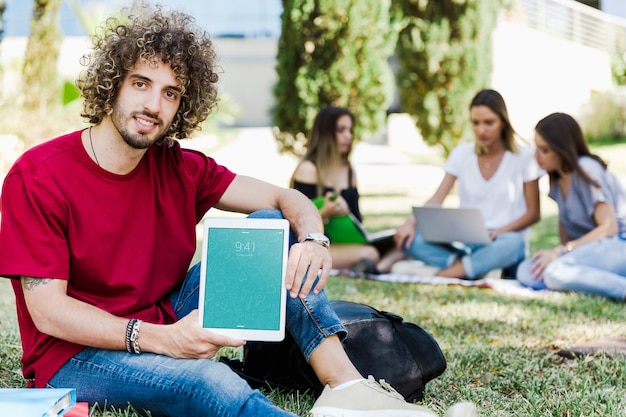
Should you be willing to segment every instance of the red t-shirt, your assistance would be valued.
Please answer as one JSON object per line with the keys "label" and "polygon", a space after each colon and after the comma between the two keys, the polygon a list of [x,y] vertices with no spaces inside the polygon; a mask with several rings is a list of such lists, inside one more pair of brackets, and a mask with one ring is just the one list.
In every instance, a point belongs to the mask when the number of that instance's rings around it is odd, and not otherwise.
{"label": "red t-shirt", "polygon": [[[16,278],[20,275],[68,280],[68,294],[118,316],[139,319],[154,323],[171,323],[176,319],[168,294],[183,281],[196,248],[196,225],[204,215],[221,197],[236,175],[199,152],[181,149],[177,141],[172,147],[157,145],[150,147],[135,170],[126,175],[117,175],[101,169],[87,154],[81,142],[81,130],[60,137],[33,148],[18,159],[7,175],[3,186],[2,211],[0,234],[0,276]],[[37,331],[26,307],[20,282],[14,279],[13,283],[23,350],[23,377],[33,380],[36,387],[43,387],[62,365],[84,347],[55,338]]]}

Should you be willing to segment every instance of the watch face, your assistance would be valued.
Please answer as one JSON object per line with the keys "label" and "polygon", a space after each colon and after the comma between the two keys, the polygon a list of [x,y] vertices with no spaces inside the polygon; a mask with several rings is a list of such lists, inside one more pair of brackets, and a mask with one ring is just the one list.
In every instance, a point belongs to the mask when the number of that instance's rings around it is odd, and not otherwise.
{"label": "watch face", "polygon": [[327,246],[331,243],[330,242],[329,238],[323,234],[319,233],[308,233],[305,239],[306,240],[312,240],[317,242],[323,245],[323,246]]}

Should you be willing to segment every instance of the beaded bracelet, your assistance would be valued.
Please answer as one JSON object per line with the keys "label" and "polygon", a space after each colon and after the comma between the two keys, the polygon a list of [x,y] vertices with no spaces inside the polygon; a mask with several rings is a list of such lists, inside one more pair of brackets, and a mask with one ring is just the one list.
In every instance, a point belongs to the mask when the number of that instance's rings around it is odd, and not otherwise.
{"label": "beaded bracelet", "polygon": [[138,340],[139,338],[139,329],[142,322],[142,320],[136,320],[133,326],[131,334],[130,341],[133,351],[132,353],[137,354],[141,354],[141,351]]}
{"label": "beaded bracelet", "polygon": [[141,354],[141,351],[138,340],[139,336],[139,330],[142,320],[134,319],[130,319],[127,325],[125,342],[126,344],[126,350],[130,353],[137,354]]}
{"label": "beaded bracelet", "polygon": [[134,353],[134,351],[132,347],[131,338],[134,326],[137,321],[137,319],[130,319],[127,325],[126,332],[125,343],[126,341],[126,350],[130,353]]}

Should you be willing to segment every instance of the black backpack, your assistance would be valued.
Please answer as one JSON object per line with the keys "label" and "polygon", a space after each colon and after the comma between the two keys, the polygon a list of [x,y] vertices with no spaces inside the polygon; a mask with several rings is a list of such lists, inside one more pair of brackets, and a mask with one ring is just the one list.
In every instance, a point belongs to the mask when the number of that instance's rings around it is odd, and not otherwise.
{"label": "black backpack", "polygon": [[[371,375],[377,380],[383,379],[398,391],[407,401],[422,400],[426,383],[442,374],[446,368],[446,360],[436,340],[427,332],[415,324],[403,321],[402,317],[363,304],[345,301],[330,301],[348,332],[343,342],[343,346],[351,360],[364,377]],[[317,397],[323,388],[310,366],[306,362],[303,355],[289,334],[288,334],[284,341],[278,343],[262,342],[249,342],[245,345],[243,363],[237,360],[221,359],[243,377],[254,388],[270,387],[287,391],[300,390],[311,390]]]}

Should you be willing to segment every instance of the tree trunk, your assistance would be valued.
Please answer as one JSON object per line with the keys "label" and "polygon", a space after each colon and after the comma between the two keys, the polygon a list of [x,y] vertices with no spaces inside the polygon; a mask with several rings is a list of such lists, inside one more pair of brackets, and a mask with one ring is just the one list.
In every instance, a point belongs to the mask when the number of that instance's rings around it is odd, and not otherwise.
{"label": "tree trunk", "polygon": [[[4,12],[6,8],[6,1],[4,0],[0,0],[0,44],[4,36]],[[0,68],[0,76],[2,73],[2,68]]]}
{"label": "tree trunk", "polygon": [[59,92],[57,62],[61,41],[61,35],[58,18],[59,10],[62,0],[34,0],[33,15],[31,22],[31,32],[25,52],[23,72],[24,88],[24,110],[36,112],[33,116],[44,116],[55,103],[59,102]]}
{"label": "tree trunk", "polygon": [[5,0],[0,0],[0,41],[2,40],[4,32],[4,24],[3,15],[6,7],[6,3]]}

